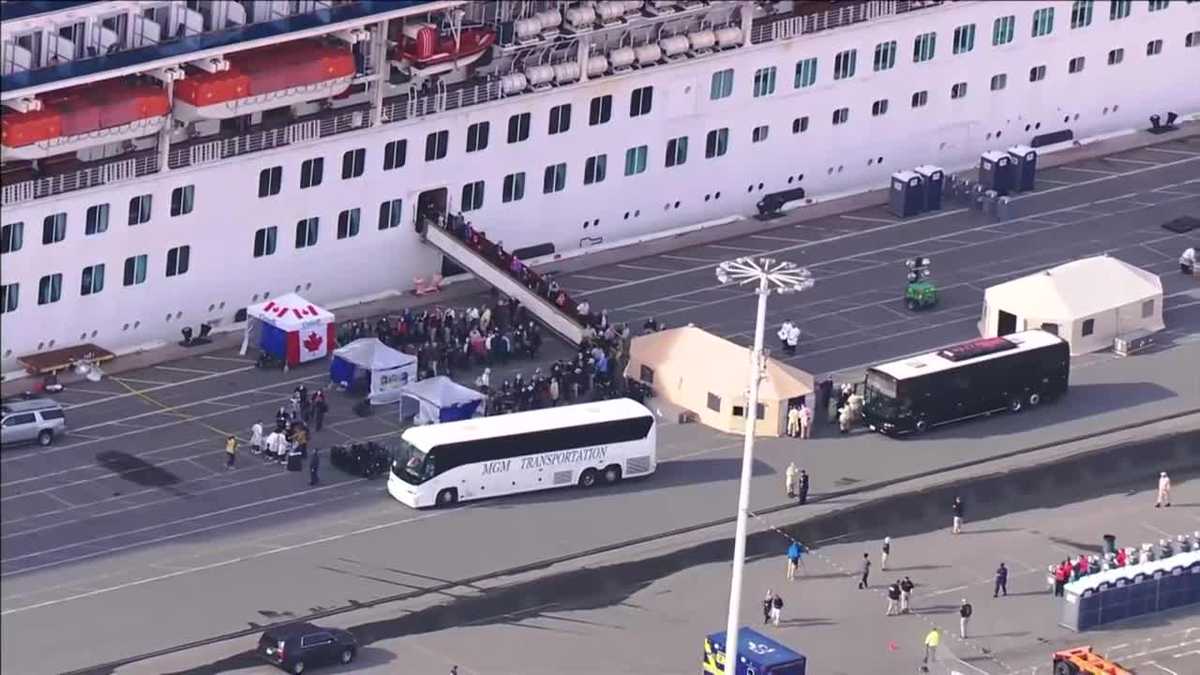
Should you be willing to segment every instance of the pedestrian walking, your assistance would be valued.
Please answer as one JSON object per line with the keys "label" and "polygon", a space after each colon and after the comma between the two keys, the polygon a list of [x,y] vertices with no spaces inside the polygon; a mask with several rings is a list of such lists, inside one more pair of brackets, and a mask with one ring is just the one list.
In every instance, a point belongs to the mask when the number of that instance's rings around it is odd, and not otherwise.
{"label": "pedestrian walking", "polygon": [[801,438],[806,439],[811,438],[811,434],[813,422],[813,414],[811,409],[802,401],[799,409],[800,417],[800,432]]}
{"label": "pedestrian walking", "polygon": [[263,440],[263,428],[261,420],[257,420],[251,427],[251,436],[250,441],[251,451],[253,455],[258,455],[262,452]]}
{"label": "pedestrian walking", "polygon": [[800,412],[798,408],[793,406],[794,407],[789,407],[787,415],[787,436],[794,438],[800,437],[801,434],[800,429],[801,425],[800,418]]}
{"label": "pedestrian walking", "polygon": [[1170,508],[1170,499],[1171,481],[1166,471],[1160,473],[1158,485],[1157,495],[1155,507],[1157,508],[1165,506]]}
{"label": "pedestrian walking", "polygon": [[881,571],[887,569],[886,565],[890,554],[890,548],[891,542],[890,537],[885,537],[882,545],[881,556]]}
{"label": "pedestrian walking", "polygon": [[967,632],[968,624],[973,612],[973,609],[970,603],[964,598],[959,609],[960,621],[960,638],[967,639]]}
{"label": "pedestrian walking", "polygon": [[911,609],[911,593],[915,585],[907,575],[900,583],[900,589],[901,593],[900,602],[900,609],[901,613],[910,613]]}
{"label": "pedestrian walking", "polygon": [[809,476],[804,469],[801,469],[799,473],[798,482],[799,482],[798,491],[798,496],[799,504],[802,505],[806,504],[809,490]]}
{"label": "pedestrian walking", "polygon": [[770,623],[774,600],[774,594],[772,590],[768,589],[766,596],[762,603],[763,619],[764,617],[763,625]]}
{"label": "pedestrian walking", "polygon": [[328,406],[324,389],[319,389],[314,395],[313,413],[315,430],[321,432],[325,416],[328,411]]}
{"label": "pedestrian walking", "polygon": [[310,475],[309,484],[311,486],[316,486],[319,482],[319,477],[320,457],[319,448],[314,448],[309,465],[309,471]]}
{"label": "pedestrian walking", "polygon": [[995,573],[994,593],[992,597],[996,598],[1001,592],[1005,596],[1007,596],[1007,586],[1008,570],[1003,562],[1001,562]]}
{"label": "pedestrian walking", "polygon": [[797,468],[794,462],[790,462],[785,471],[785,484],[787,495],[789,499],[795,498],[797,493]]}
{"label": "pedestrian walking", "polygon": [[802,548],[798,541],[793,541],[787,551],[787,580],[792,581],[795,579],[796,571],[801,559],[802,553]]}
{"label": "pedestrian walking", "polygon": [[780,625],[781,615],[784,603],[780,595],[774,593],[771,602],[770,618],[773,625],[777,627]]}
{"label": "pedestrian walking", "polygon": [[892,616],[896,615],[900,612],[899,605],[902,594],[899,581],[898,581],[889,586],[887,593],[888,599],[888,604],[885,616]]}
{"label": "pedestrian walking", "polygon": [[237,445],[237,439],[231,435],[227,437],[225,446],[226,460],[226,471],[235,468]]}
{"label": "pedestrian walking", "polygon": [[938,628],[934,626],[926,636],[924,642],[924,655],[923,664],[927,664],[936,660],[936,653],[937,649],[940,644],[940,632]]}
{"label": "pedestrian walking", "polygon": [[871,564],[869,556],[869,553],[864,553],[860,568],[860,579],[858,585],[858,589],[866,589],[870,587],[868,581]]}
{"label": "pedestrian walking", "polygon": [[953,526],[952,530],[953,534],[957,534],[961,533],[961,529],[964,513],[964,505],[960,497],[955,497],[952,507],[953,515]]}

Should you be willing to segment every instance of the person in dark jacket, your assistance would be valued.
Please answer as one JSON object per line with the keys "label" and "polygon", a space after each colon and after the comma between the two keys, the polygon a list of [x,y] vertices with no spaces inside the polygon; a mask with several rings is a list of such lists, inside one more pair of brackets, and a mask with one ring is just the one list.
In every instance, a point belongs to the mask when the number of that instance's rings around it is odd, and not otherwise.
{"label": "person in dark jacket", "polygon": [[798,502],[802,505],[806,504],[809,491],[810,478],[804,469],[801,469],[798,480]]}
{"label": "person in dark jacket", "polygon": [[1001,593],[1007,597],[1007,584],[1008,570],[1003,562],[1001,562],[995,574],[994,592],[993,597],[996,598]]}
{"label": "person in dark jacket", "polygon": [[316,486],[319,482],[320,453],[318,448],[314,448],[312,454],[309,466],[309,471],[310,475],[309,484],[311,486]]}
{"label": "person in dark jacket", "polygon": [[955,497],[952,505],[953,517],[953,525],[952,530],[953,534],[960,534],[964,515],[964,505],[960,497]]}

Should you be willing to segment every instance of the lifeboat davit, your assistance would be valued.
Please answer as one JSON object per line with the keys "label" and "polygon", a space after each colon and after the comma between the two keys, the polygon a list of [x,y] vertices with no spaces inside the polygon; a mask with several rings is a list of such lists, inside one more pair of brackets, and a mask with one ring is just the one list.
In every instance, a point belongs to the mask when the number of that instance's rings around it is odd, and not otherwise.
{"label": "lifeboat davit", "polygon": [[393,58],[400,66],[412,68],[426,75],[440,73],[467,66],[481,58],[495,44],[496,36],[493,30],[483,27],[465,27],[460,31],[458,41],[450,31],[439,31],[435,25],[426,23],[405,26],[401,39],[393,52]]}
{"label": "lifeboat davit", "polygon": [[42,110],[23,112],[5,111],[0,118],[0,149],[5,159],[30,160],[79,151],[83,149],[155,134],[165,125],[170,106],[166,93],[160,86],[129,78],[102,81],[56,91],[41,97]]}
{"label": "lifeboat davit", "polygon": [[175,115],[184,120],[223,119],[335,96],[348,89],[356,72],[353,54],[347,49],[315,40],[294,41],[228,55],[229,70],[213,73],[190,68],[186,78],[175,83]]}

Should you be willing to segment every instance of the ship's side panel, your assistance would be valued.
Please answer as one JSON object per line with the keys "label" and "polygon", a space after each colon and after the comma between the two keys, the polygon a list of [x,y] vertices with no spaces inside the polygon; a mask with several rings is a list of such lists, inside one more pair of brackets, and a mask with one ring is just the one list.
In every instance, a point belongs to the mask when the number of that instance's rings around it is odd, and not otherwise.
{"label": "ship's side panel", "polygon": [[[560,251],[749,211],[763,194],[800,184],[815,197],[883,185],[891,172],[927,162],[954,169],[971,165],[981,151],[1030,141],[1037,135],[1069,128],[1077,138],[1144,125],[1149,113],[1200,111],[1200,88],[1185,85],[1200,80],[1200,49],[1184,47],[1184,36],[1200,14],[1200,6],[1175,3],[1152,14],[1139,2],[1130,18],[1109,22],[1107,3],[1098,3],[1090,27],[1070,29],[1070,3],[965,3],[775,42],[358,132],[7,207],[2,221],[26,223],[23,248],[3,256],[3,283],[20,283],[20,305],[3,316],[3,369],[11,369],[15,356],[89,340],[114,350],[178,336],[179,327],[213,319],[229,324],[236,310],[265,296],[298,290],[316,302],[337,305],[412,286],[412,277],[438,271],[440,257],[421,242],[413,227],[416,199],[424,190],[447,188],[450,209],[459,210],[464,183],[484,181],[483,205],[466,216],[511,249],[550,241]],[[42,219],[55,212],[67,213],[67,237],[57,244],[41,244]],[[81,269],[96,263],[106,264],[105,288],[97,294],[80,296]],[[148,255],[147,280],[127,288],[122,283],[124,260],[139,253]],[[63,273],[63,297],[56,303],[37,305],[40,277]],[[281,192],[263,199],[257,195],[260,171],[276,166],[282,167]],[[108,231],[84,235],[87,207],[109,203]],[[403,218],[398,228],[378,229],[380,203],[403,199]],[[1033,11],[1052,4],[1057,10],[1052,34],[1032,38]],[[127,225],[130,199],[153,194],[152,218],[138,225]],[[384,144],[405,138],[407,155],[404,167],[383,171]],[[450,133],[446,158],[425,162],[426,137],[443,129]],[[510,145],[506,138],[509,117],[530,113],[530,139]],[[165,277],[169,248],[190,245],[189,271]],[[321,185],[300,190],[301,162],[324,157]],[[543,195],[544,170],[559,161],[567,165],[564,190]],[[914,38],[929,31],[938,34],[933,60],[913,63]],[[1015,17],[1013,42],[992,46],[993,20],[1009,13]],[[895,67],[873,73],[875,44],[896,40]],[[172,190],[194,185],[194,211],[171,217]],[[663,164],[669,138],[688,137],[687,161],[671,168]],[[490,123],[488,148],[465,153],[468,125]],[[734,70],[732,93],[717,101],[709,97],[713,72]],[[255,231],[276,226],[276,253],[254,258]],[[589,126],[589,102],[612,95],[612,121]],[[630,96],[644,86],[654,91],[650,114],[630,118]],[[834,80],[835,53],[857,49],[855,75]],[[319,218],[316,245],[296,248],[297,221]],[[794,87],[797,61],[817,58],[817,80],[812,86]],[[955,27],[976,24],[973,50],[951,54]],[[585,158],[606,154],[605,180],[584,185]],[[504,176],[524,171],[524,198],[503,203]],[[339,212],[360,208],[358,235],[338,239]],[[343,154],[364,149],[364,174],[342,180]],[[552,108],[572,105],[570,131],[548,134]],[[727,153],[706,159],[706,135],[728,128]],[[646,145],[645,171],[626,177],[626,150]],[[754,96],[755,71],[775,67],[774,93]],[[927,91],[928,104],[914,109],[910,101],[916,91]],[[1046,65],[1045,80],[1031,83],[1030,68]],[[1108,51],[1124,48],[1122,63],[1108,66]],[[1163,39],[1161,54],[1147,56],[1147,42]],[[1085,57],[1083,71],[1068,73],[1070,59]],[[849,109],[846,123],[832,124],[835,109]],[[990,91],[992,76],[1005,74],[1005,88]],[[873,102],[887,100],[887,113],[872,116]],[[807,130],[793,134],[793,123],[807,116]],[[966,95],[954,100],[951,89],[966,82]],[[753,143],[754,128],[764,126],[767,139]]]}

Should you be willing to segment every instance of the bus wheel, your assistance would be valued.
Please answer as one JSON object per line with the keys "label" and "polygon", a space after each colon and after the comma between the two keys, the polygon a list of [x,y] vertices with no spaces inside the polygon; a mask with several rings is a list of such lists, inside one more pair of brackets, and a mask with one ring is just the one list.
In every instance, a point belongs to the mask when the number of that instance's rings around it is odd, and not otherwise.
{"label": "bus wheel", "polygon": [[597,473],[595,469],[584,469],[579,478],[578,483],[580,487],[589,488],[594,486],[597,481]]}
{"label": "bus wheel", "polygon": [[927,422],[924,420],[918,420],[915,424],[915,429],[917,433],[924,433],[927,429]]}
{"label": "bus wheel", "polygon": [[1021,411],[1023,407],[1022,402],[1020,398],[1014,398],[1009,402],[1008,408],[1011,413],[1017,413]]}
{"label": "bus wheel", "polygon": [[621,480],[622,472],[619,465],[610,465],[604,469],[603,478],[605,484],[612,485],[617,483]]}
{"label": "bus wheel", "polygon": [[1037,393],[1031,393],[1028,398],[1028,403],[1030,407],[1036,407],[1041,401],[1041,396]]}
{"label": "bus wheel", "polygon": [[458,493],[456,488],[448,488],[441,490],[437,495],[436,500],[437,506],[449,506],[458,502]]}

